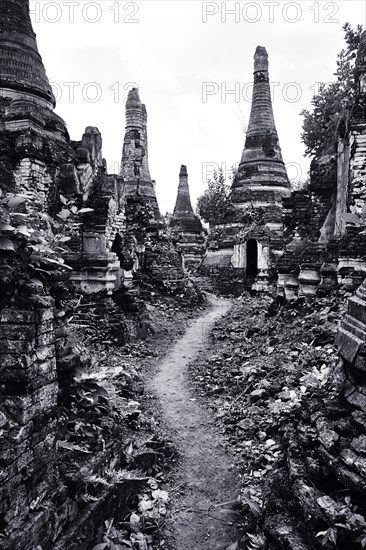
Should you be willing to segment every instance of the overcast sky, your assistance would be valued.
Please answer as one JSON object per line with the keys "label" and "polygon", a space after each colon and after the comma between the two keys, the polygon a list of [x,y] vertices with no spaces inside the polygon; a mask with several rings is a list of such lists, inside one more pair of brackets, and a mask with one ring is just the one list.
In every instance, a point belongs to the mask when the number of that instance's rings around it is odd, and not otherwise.
{"label": "overcast sky", "polygon": [[344,45],[342,26],[345,22],[366,24],[366,0],[319,1],[203,2],[196,0],[169,1],[147,0],[141,1],[31,0],[32,20],[48,76],[54,87],[58,101],[56,111],[65,120],[72,139],[80,140],[86,126],[98,126],[103,138],[103,154],[110,172],[118,172],[124,135],[126,90],[136,84],[148,112],[149,160],[151,177],[157,181],[157,196],[162,213],[174,210],[180,164],[187,164],[193,207],[215,165],[227,170],[240,161],[246,126],[249,119],[254,52],[257,45],[265,46],[268,52],[273,95],[274,114],[283,155],[291,179],[306,178],[309,160],[303,157],[304,147],[300,138],[302,119],[298,113],[308,107],[319,82],[331,82],[336,68],[336,56]]}

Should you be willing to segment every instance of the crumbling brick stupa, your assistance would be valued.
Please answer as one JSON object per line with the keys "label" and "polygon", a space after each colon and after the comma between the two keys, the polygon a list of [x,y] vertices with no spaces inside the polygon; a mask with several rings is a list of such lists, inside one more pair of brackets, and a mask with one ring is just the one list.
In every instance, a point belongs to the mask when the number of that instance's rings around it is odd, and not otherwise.
{"label": "crumbling brick stupa", "polygon": [[231,199],[232,207],[222,224],[216,225],[213,229],[208,252],[201,269],[204,273],[213,275],[229,286],[234,282],[260,290],[268,289],[277,277],[275,265],[283,250],[282,199],[290,194],[291,188],[282,156],[273,114],[268,67],[268,55],[264,47],[258,46],[254,58],[254,83],[250,118],[244,148],[238,170],[231,187]]}
{"label": "crumbling brick stupa", "polygon": [[[281,443],[284,455],[275,472],[265,482],[263,528],[273,549],[307,550],[324,548],[328,535],[333,537],[332,547],[341,548],[358,548],[364,537],[366,481],[366,378],[366,282],[364,281],[348,301],[347,311],[339,327],[336,341],[340,359],[331,374],[332,390],[315,391],[303,403],[303,407],[292,419],[288,419],[281,435]],[[359,266],[357,252],[359,244],[355,239],[355,249],[347,248],[350,265]],[[335,260],[333,266],[327,266],[328,283],[332,289],[337,282],[334,278],[337,264]],[[351,290],[361,271],[355,266],[354,273],[348,273],[347,288]],[[348,247],[351,242],[346,223],[345,232]],[[333,258],[337,258],[340,249],[336,247]],[[310,267],[313,271],[319,263],[315,261]],[[312,282],[310,275],[306,283],[309,287]],[[318,260],[313,249],[314,258]]]}
{"label": "crumbling brick stupa", "polygon": [[308,550],[331,546],[337,548],[357,548],[363,544],[365,525],[366,465],[365,461],[366,425],[366,394],[365,365],[366,323],[365,278],[366,272],[365,210],[366,112],[365,108],[366,36],[366,31],[361,36],[356,62],[355,79],[356,92],[354,106],[347,120],[340,122],[336,153],[330,152],[314,160],[311,165],[309,187],[293,193],[283,201],[283,214],[285,243],[283,255],[277,263],[278,276],[278,292],[290,299],[300,296],[307,297],[326,294],[340,288],[355,293],[349,298],[347,311],[339,327],[336,341],[340,360],[331,372],[332,391],[315,391],[303,403],[301,410],[284,426],[281,435],[283,457],[276,470],[265,483],[263,528],[273,549]]}
{"label": "crumbling brick stupa", "polygon": [[147,114],[145,105],[141,102],[138,89],[134,88],[129,91],[126,103],[126,127],[123,145],[120,176],[123,190],[125,219],[124,226],[117,234],[114,245],[112,250],[124,250],[118,255],[129,259],[129,263],[124,272],[124,284],[130,287],[132,293],[137,292],[143,296],[153,289],[151,285],[156,285],[161,291],[176,295],[187,296],[188,301],[200,301],[200,294],[188,280],[179,254],[174,245],[166,223],[160,213],[156,195],[155,181],[151,179],[148,163]]}
{"label": "crumbling brick stupa", "polygon": [[184,267],[190,270],[195,271],[200,264],[204,255],[205,249],[205,234],[204,229],[200,220],[194,213],[191,203],[188,178],[187,166],[181,165],[179,176],[179,180],[176,203],[174,208],[173,215],[169,221],[169,229],[177,250],[181,253]]}
{"label": "crumbling brick stupa", "polygon": [[[96,128],[88,127],[80,143],[71,141],[63,121],[54,111],[55,101],[42,61],[30,20],[28,0],[2,0],[0,12],[0,333],[0,419],[1,424],[0,546],[6,550],[56,547],[55,539],[74,522],[82,507],[68,487],[59,469],[61,459],[56,446],[60,424],[61,391],[77,366],[82,366],[82,361],[70,340],[65,305],[70,298],[71,285],[60,254],[60,246],[67,243],[66,259],[73,267],[71,279],[81,278],[80,287],[90,291],[101,290],[109,292],[118,277],[110,274],[119,258],[108,250],[108,242],[117,228],[120,212],[119,193],[116,180],[108,180],[101,154],[101,136]],[[94,202],[97,194],[100,200],[93,210],[93,221],[84,219],[83,209],[89,214],[88,201]],[[96,458],[107,463],[113,458],[112,449]],[[88,528],[93,531],[92,520]]]}
{"label": "crumbling brick stupa", "polygon": [[[5,0],[1,4],[0,25],[0,113],[2,122],[0,147],[1,151],[0,167],[3,178],[2,192],[27,193],[28,199],[41,212],[48,213],[52,216],[71,214],[65,236],[70,239],[69,246],[70,252],[65,259],[75,268],[71,278],[82,290],[91,292],[103,290],[110,292],[121,276],[117,256],[110,251],[112,237],[106,239],[107,226],[117,226],[121,218],[121,193],[116,178],[106,176],[101,151],[101,137],[98,129],[89,126],[80,142],[72,142],[62,119],[54,112],[55,100],[37,46],[29,15],[29,1]],[[99,210],[104,212],[98,220],[96,215],[92,224],[88,221],[83,228],[83,216],[74,213],[84,207],[97,188],[99,195]],[[100,187],[102,178],[105,186],[101,203]]]}
{"label": "crumbling brick stupa", "polygon": [[[365,281],[349,300],[347,312],[338,329],[337,341],[339,356],[329,374],[329,384],[320,384],[303,400],[299,408],[279,422],[277,427],[281,449],[281,458],[264,482],[262,527],[271,550],[319,550],[327,546],[342,549],[357,549],[364,537],[365,520],[366,470],[365,464],[366,442],[366,395],[365,362],[366,326],[365,319],[366,305]],[[330,338],[322,335],[333,343],[334,335]]]}
{"label": "crumbling brick stupa", "polygon": [[[126,128],[119,176],[108,175],[102,153],[102,136],[97,128],[89,126],[80,141],[71,141],[63,121],[54,111],[55,100],[40,57],[29,17],[29,3],[12,0],[5,0],[2,5],[0,54],[1,68],[1,113],[3,121],[1,168],[9,192],[20,193],[25,190],[33,195],[39,210],[68,221],[64,230],[68,251],[64,256],[66,263],[72,267],[71,281],[85,293],[105,292],[110,295],[124,283],[130,281],[133,275],[144,263],[142,257],[144,244],[134,233],[135,218],[133,224],[126,222],[126,212],[134,211],[145,230],[159,238],[166,232],[160,214],[155,191],[155,183],[150,176],[148,163],[147,116],[146,107],[141,102],[137,88],[130,90],[126,104]],[[183,271],[179,276],[175,272],[173,278],[185,281]]]}
{"label": "crumbling brick stupa", "polygon": [[146,107],[140,100],[138,88],[134,88],[129,91],[126,103],[126,127],[122,153],[120,174],[123,179],[124,194],[126,198],[140,196],[144,198],[146,202],[152,206],[156,219],[160,217],[159,209],[156,197],[155,185],[155,181],[151,179],[148,162],[147,112]]}

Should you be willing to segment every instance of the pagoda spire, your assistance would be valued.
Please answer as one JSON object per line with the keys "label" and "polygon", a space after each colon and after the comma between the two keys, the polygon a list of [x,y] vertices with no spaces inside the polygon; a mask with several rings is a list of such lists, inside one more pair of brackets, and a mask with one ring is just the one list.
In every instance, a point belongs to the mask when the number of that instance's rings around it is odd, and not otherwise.
{"label": "pagoda spire", "polygon": [[191,204],[189,187],[188,182],[188,174],[186,165],[181,165],[179,175],[179,180],[177,196],[176,202],[173,214],[174,217],[188,217],[186,216],[194,217],[193,209]]}
{"label": "pagoda spire", "polygon": [[29,0],[1,0],[0,17],[0,97],[9,97],[13,99],[23,99],[31,101],[48,108],[53,109],[55,105],[55,99],[43,65],[42,59],[38,51],[36,36],[33,30],[29,12]]}
{"label": "pagoda spire", "polygon": [[195,215],[191,204],[189,188],[187,167],[181,164],[179,175],[179,181],[176,202],[173,214],[169,223],[170,231],[177,248],[182,254],[184,266],[190,269],[196,269],[200,263],[204,254],[205,246],[205,239],[202,224],[199,218]]}
{"label": "pagoda spire", "polygon": [[[254,82],[251,111],[245,144],[240,163],[236,180],[235,187],[243,187],[249,185],[283,187],[289,189],[290,185],[283,160],[273,114],[268,67],[268,54],[264,47],[258,45],[254,57]],[[233,198],[235,201],[235,192]]]}
{"label": "pagoda spire", "polygon": [[142,202],[151,206],[153,210],[155,220],[159,220],[161,217],[157,200],[155,188],[155,181],[151,179],[148,161],[147,113],[145,105],[141,101],[138,88],[132,88],[129,92],[127,97],[125,114],[126,118],[125,135],[123,144],[120,174],[123,184],[123,193],[126,199],[134,201]]}
{"label": "pagoda spire", "polygon": [[126,128],[122,154],[121,167],[120,175],[123,177],[125,194],[127,196],[140,196],[150,198],[156,202],[156,196],[153,182],[150,175],[148,160],[147,118],[147,113],[145,105],[141,101],[138,89],[134,88],[129,91],[126,103]]}

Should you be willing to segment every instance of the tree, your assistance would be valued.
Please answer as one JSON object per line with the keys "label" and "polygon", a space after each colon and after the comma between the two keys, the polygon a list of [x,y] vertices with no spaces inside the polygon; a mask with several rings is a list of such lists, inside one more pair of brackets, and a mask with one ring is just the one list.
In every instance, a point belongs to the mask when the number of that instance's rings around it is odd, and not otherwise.
{"label": "tree", "polygon": [[231,207],[230,194],[230,190],[231,186],[226,182],[222,167],[219,170],[214,172],[213,178],[208,180],[208,187],[203,194],[197,199],[197,209],[202,219],[212,225],[223,223],[224,220]]}
{"label": "tree", "polygon": [[304,117],[303,124],[302,140],[306,147],[305,155],[319,157],[334,149],[337,139],[338,130],[340,123],[348,121],[355,96],[354,81],[354,75],[355,61],[363,26],[358,24],[355,30],[348,22],[342,27],[345,32],[345,41],[347,45],[338,55],[337,59],[336,81],[328,84],[321,83],[318,92],[312,100],[313,110],[305,109],[299,114]]}

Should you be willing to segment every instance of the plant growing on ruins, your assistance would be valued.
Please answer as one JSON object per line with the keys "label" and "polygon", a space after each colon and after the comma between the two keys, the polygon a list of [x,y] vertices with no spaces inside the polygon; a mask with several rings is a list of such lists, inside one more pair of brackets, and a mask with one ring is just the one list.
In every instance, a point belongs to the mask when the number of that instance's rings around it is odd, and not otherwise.
{"label": "plant growing on ruins", "polygon": [[65,243],[71,240],[71,234],[73,229],[72,222],[68,219],[73,215],[80,215],[92,211],[92,209],[86,208],[79,209],[61,196],[63,206],[55,219],[33,204],[34,198],[31,193],[18,194],[8,193],[0,199],[0,251],[7,252],[17,252],[26,265],[30,267],[32,271],[45,272],[56,269],[70,269],[65,263],[62,256],[65,252]]}
{"label": "plant growing on ruins", "polygon": [[317,537],[321,537],[321,542],[322,546],[326,546],[329,543],[334,546],[336,546],[337,542],[337,529],[333,527],[331,527],[326,530],[318,532],[316,536]]}
{"label": "plant growing on ruins", "polygon": [[247,550],[263,550],[266,546],[266,539],[263,533],[255,534],[251,534],[247,533],[247,536],[249,540],[247,543]]}
{"label": "plant growing on ruins", "polygon": [[[143,490],[138,495],[138,509],[130,514],[129,520],[116,525],[113,519],[105,521],[105,529],[101,536],[103,541],[94,546],[92,550],[100,550],[111,549],[117,550],[125,548],[132,548],[142,550],[148,550],[152,548],[155,534],[159,533],[164,524],[165,519],[167,512],[166,506],[169,500],[169,496],[166,491],[159,489],[159,481],[153,478],[141,477],[141,473],[135,472],[121,471],[120,477],[116,482],[123,482],[127,480],[134,480],[145,483]],[[96,478],[98,483],[105,481]],[[115,482],[114,477],[111,481]]]}
{"label": "plant growing on ruins", "polygon": [[359,513],[359,508],[351,502],[351,498],[348,496],[344,498],[344,503],[338,503],[326,497],[320,497],[316,500],[321,509],[322,508],[331,511],[334,516],[334,520],[329,528],[323,531],[319,531],[315,536],[320,539],[322,546],[328,546],[338,547],[337,542],[342,530],[349,531],[353,535],[355,542],[359,544],[361,548],[366,548],[366,521],[364,516]]}
{"label": "plant growing on ruins", "polygon": [[17,303],[22,306],[43,307],[49,307],[54,299],[58,302],[69,296],[70,286],[68,282],[71,267],[67,266],[63,256],[69,251],[68,246],[69,242],[79,231],[81,216],[92,209],[79,209],[73,202],[61,197],[62,205],[60,212],[53,217],[44,211],[44,204],[35,198],[32,191],[21,194],[5,193],[0,193],[0,260],[2,269],[0,273],[1,299],[3,306]]}
{"label": "plant growing on ruins", "polygon": [[355,95],[354,84],[354,71],[356,54],[362,31],[362,25],[358,25],[354,30],[349,23],[345,23],[342,28],[345,32],[346,47],[339,53],[337,58],[336,80],[330,83],[320,83],[318,92],[314,96],[312,100],[313,110],[303,109],[300,114],[303,118],[303,125],[302,140],[306,147],[305,155],[319,157],[328,152],[333,151],[336,143],[338,130],[341,123],[347,123],[354,100]]}
{"label": "plant growing on ruins", "polygon": [[74,383],[73,385],[74,395],[79,405],[80,406],[85,409],[91,409],[102,414],[108,412],[110,407],[109,399],[109,395],[107,390],[102,381],[106,378],[107,374],[108,373],[98,372],[89,373],[82,369],[78,369],[74,377]]}
{"label": "plant growing on ruins", "polygon": [[[0,200],[0,251],[19,252],[24,258],[28,255],[29,263],[39,263],[40,255],[44,255],[44,263],[56,263],[57,244],[69,240],[64,236],[60,237],[56,235],[51,234],[51,219],[47,214],[35,211],[27,208],[28,201],[30,202],[32,198],[29,194],[8,194]],[[57,263],[62,266],[63,260]]]}

